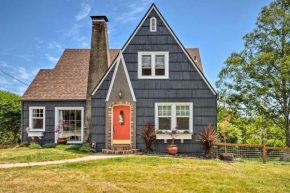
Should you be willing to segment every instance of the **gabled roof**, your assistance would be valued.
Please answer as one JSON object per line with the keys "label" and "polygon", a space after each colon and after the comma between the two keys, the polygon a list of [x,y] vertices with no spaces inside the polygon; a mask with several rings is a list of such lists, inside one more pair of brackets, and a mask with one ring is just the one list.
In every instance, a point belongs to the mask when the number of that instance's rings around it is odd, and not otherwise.
{"label": "gabled roof", "polygon": [[[54,69],[44,69],[40,70],[20,100],[26,101],[33,100],[86,100],[88,72],[90,53],[90,49],[66,49],[59,60]],[[110,49],[110,61],[113,62],[119,52],[119,49]]]}
{"label": "gabled roof", "polygon": [[[89,63],[90,53],[90,49],[66,49],[59,60],[54,69],[44,69],[40,70],[20,100],[28,101],[35,100],[33,101],[42,100],[48,101],[51,100],[85,100],[87,92],[87,83]],[[120,49],[110,49],[110,61],[112,65],[116,57],[120,51]],[[196,48],[187,49],[191,54],[192,59],[195,55],[198,61],[201,61],[199,54],[199,50]],[[202,66],[200,62],[200,68],[202,71]]]}
{"label": "gabled roof", "polygon": [[116,66],[114,70],[114,72],[110,85],[106,98],[106,101],[110,101],[109,100],[111,93],[116,77],[116,76],[118,72],[119,66],[122,65],[124,70],[127,82],[128,85],[130,90],[133,101],[136,102],[136,99],[131,82],[127,69],[124,58],[123,59],[123,55],[121,51],[120,54],[119,53],[118,58],[116,62]]}
{"label": "gabled roof", "polygon": [[166,21],[154,3],[153,3],[145,15],[140,22],[137,27],[124,45],[121,50],[123,52],[130,43],[133,38],[136,34],[152,10],[155,10],[158,15],[169,31],[181,48],[192,64],[205,82],[214,95],[218,95],[217,94],[214,89],[204,75],[202,71],[198,66],[198,65],[190,55],[186,49],[184,47],[176,35]]}

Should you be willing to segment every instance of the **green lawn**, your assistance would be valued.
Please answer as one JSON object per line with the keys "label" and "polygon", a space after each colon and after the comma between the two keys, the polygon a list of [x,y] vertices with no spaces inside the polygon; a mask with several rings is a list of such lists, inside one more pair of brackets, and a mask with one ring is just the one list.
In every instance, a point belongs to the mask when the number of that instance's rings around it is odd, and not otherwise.
{"label": "green lawn", "polygon": [[54,149],[39,149],[19,148],[15,148],[11,149],[6,149],[0,150],[0,164],[11,163],[21,163],[32,162],[49,161],[67,159],[75,158],[80,157],[87,156],[87,154],[85,154],[78,152],[61,150],[53,148]]}
{"label": "green lawn", "polygon": [[54,165],[4,169],[0,169],[0,192],[103,192],[206,192],[290,192],[290,165],[256,164],[258,163],[226,163],[215,160],[204,160],[169,158],[165,158],[142,156],[132,156],[126,157],[92,161]]}

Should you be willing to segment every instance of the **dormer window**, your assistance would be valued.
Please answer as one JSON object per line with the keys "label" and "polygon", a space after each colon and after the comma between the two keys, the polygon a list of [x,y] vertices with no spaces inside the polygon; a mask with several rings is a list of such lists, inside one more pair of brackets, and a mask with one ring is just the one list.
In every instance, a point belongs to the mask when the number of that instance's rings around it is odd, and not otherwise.
{"label": "dormer window", "polygon": [[151,17],[150,22],[150,32],[156,32],[157,30],[157,21],[155,17]]}

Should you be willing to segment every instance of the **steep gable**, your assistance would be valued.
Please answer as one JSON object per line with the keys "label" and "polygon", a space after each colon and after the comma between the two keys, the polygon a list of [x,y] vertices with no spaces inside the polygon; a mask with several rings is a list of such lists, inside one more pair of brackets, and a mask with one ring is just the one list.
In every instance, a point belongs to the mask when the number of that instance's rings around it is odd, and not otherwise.
{"label": "steep gable", "polygon": [[[165,20],[155,5],[156,4],[152,4],[152,5],[143,18],[133,33],[125,44],[121,50],[125,53],[131,53],[136,51],[168,51],[171,53],[177,53],[178,52],[180,56],[176,58],[178,61],[178,58],[186,57],[188,61],[192,64],[196,71],[214,95],[216,95],[215,91],[202,72],[202,71],[190,56],[189,54]],[[150,18],[154,17],[157,18],[157,32],[150,32],[149,28],[150,26]],[[137,59],[135,58],[128,58],[129,62]],[[170,60],[174,59],[172,54],[170,54]]]}

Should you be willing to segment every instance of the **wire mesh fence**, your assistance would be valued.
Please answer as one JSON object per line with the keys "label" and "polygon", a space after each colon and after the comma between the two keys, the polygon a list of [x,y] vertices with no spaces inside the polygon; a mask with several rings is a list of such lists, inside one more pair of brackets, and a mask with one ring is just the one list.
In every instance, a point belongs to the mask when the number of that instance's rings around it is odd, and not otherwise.
{"label": "wire mesh fence", "polygon": [[267,157],[266,155],[267,162],[272,161],[281,161],[290,162],[290,150],[276,150],[268,149],[267,152]]}
{"label": "wire mesh fence", "polygon": [[277,161],[290,162],[290,148],[274,147],[267,147],[266,144],[266,140],[265,142],[264,140],[262,145],[250,144],[233,144],[227,143],[226,145],[221,143],[217,145],[215,153],[217,157],[218,156],[222,153],[229,153],[233,154],[235,160],[236,159],[241,159],[255,161],[266,163],[266,162]]}
{"label": "wire mesh fence", "polygon": [[263,157],[263,151],[262,147],[255,147],[237,146],[226,146],[228,147],[222,146],[217,146],[217,151],[216,151],[219,156],[222,153],[232,153],[234,156],[234,158],[240,158],[245,159],[258,161],[262,161]]}

